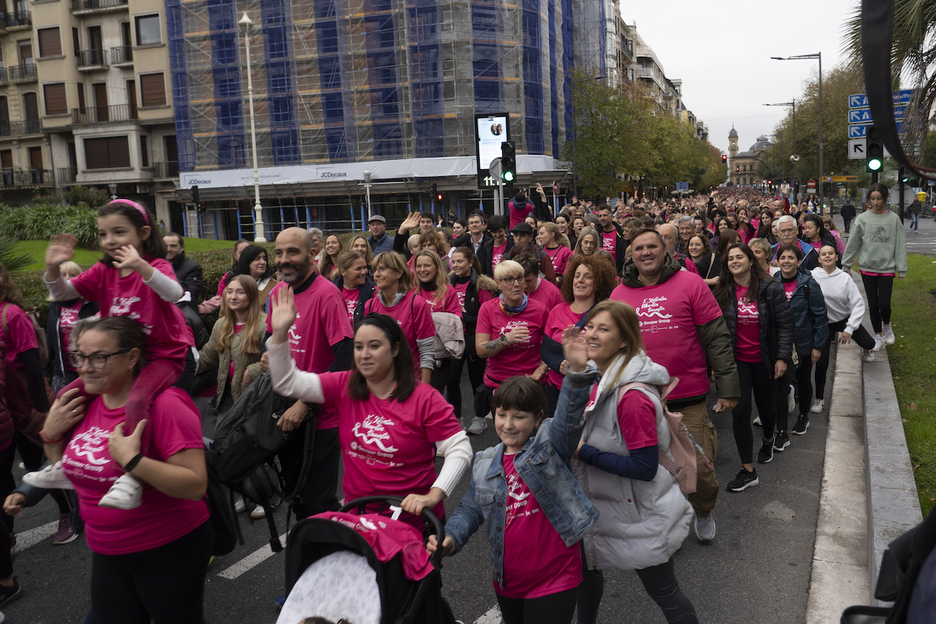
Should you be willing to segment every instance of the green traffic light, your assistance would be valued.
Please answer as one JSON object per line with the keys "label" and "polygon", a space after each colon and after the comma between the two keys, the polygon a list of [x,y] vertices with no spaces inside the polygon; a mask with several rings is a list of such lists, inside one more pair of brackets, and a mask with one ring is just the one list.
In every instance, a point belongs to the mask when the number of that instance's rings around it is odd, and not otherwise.
{"label": "green traffic light", "polygon": [[514,176],[513,172],[509,171],[506,171],[503,175],[503,179],[507,182],[513,182],[514,180]]}
{"label": "green traffic light", "polygon": [[882,161],[876,158],[868,159],[867,165],[869,170],[874,171],[879,171],[882,166]]}

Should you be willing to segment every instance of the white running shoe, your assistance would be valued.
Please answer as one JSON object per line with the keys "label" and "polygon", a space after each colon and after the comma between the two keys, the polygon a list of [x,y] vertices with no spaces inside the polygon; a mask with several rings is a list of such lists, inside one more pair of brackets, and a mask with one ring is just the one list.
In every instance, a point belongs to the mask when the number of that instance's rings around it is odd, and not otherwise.
{"label": "white running shoe", "polygon": [[41,470],[24,474],[22,480],[29,485],[35,487],[45,489],[74,489],[74,487],[65,474],[60,460],[41,469]]}
{"label": "white running shoe", "polygon": [[880,335],[875,335],[875,345],[872,351],[879,351],[885,348],[885,343],[883,337]]}
{"label": "white running shoe", "polygon": [[125,473],[118,478],[104,496],[99,500],[98,506],[117,509],[128,510],[136,508],[140,506],[142,502],[142,484],[136,479],[129,474]]}
{"label": "white running shoe", "polygon": [[895,336],[892,329],[891,324],[883,324],[883,338],[885,345],[893,345],[895,342]]}
{"label": "white running shoe", "polygon": [[824,399],[813,399],[810,410],[811,413],[818,414],[822,413],[824,406]]}
{"label": "white running shoe", "polygon": [[873,350],[866,350],[862,349],[862,361],[868,363],[873,363],[875,360],[875,356]]}

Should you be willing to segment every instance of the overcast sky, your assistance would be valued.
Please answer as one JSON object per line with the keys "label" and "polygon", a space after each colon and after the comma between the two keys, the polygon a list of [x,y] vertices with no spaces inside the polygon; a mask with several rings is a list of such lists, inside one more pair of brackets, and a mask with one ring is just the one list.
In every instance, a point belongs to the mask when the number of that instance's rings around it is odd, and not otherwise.
{"label": "overcast sky", "polygon": [[765,103],[787,102],[803,93],[803,81],[818,74],[818,62],[814,60],[776,61],[769,57],[822,53],[823,74],[842,62],[843,24],[860,3],[856,0],[790,0],[780,3],[740,3],[723,0],[696,1],[668,0],[663,3],[621,1],[621,16],[629,25],[635,22],[644,42],[653,49],[668,78],[682,79],[683,103],[709,128],[709,142],[727,154],[729,132],[733,124],[739,135],[739,150],[746,151],[761,134],[769,136],[789,109],[785,107],[764,107]]}

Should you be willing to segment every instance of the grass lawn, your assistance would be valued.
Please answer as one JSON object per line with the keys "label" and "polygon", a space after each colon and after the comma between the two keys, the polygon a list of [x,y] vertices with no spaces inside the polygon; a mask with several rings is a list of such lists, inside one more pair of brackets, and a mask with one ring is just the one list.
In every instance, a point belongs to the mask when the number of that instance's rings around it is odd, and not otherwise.
{"label": "grass lawn", "polygon": [[[32,240],[18,242],[15,247],[15,253],[29,253],[32,257],[35,263],[28,266],[23,270],[31,271],[44,269],[44,256],[48,241],[42,240]],[[230,250],[233,245],[233,241],[223,241],[194,238],[185,238],[186,252],[196,252],[220,249],[226,249]],[[102,254],[100,250],[90,250],[78,247],[73,260],[83,267],[87,267],[100,259]]]}
{"label": "grass lawn", "polygon": [[887,349],[904,425],[920,501],[924,518],[936,502],[936,334],[933,330],[936,317],[936,290],[934,258],[910,255],[907,276],[905,280],[895,280],[892,302],[896,343]]}

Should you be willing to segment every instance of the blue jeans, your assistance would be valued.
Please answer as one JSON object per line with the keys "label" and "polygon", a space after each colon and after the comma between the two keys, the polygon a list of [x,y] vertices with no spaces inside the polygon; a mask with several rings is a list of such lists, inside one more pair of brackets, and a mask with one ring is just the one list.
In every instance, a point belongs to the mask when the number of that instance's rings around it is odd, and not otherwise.
{"label": "blue jeans", "polygon": [[911,213],[910,215],[911,221],[910,225],[910,229],[917,230],[918,232],[919,218],[919,214]]}

